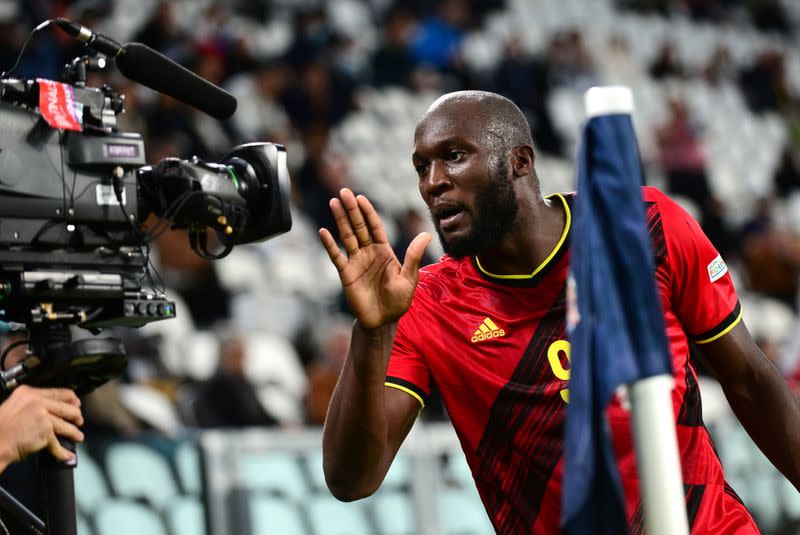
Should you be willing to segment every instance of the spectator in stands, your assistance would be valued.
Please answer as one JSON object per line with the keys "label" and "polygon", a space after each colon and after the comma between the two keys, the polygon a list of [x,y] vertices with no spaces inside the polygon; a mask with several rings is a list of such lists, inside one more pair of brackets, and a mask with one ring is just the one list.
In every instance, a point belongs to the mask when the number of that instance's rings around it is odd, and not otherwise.
{"label": "spectator in stands", "polygon": [[220,364],[216,373],[198,387],[195,405],[195,414],[199,427],[209,427],[238,428],[256,426],[274,426],[279,422],[268,413],[257,397],[255,388],[246,377],[244,369],[246,355],[244,342],[238,335],[224,336],[220,344]]}
{"label": "spectator in stands", "polygon": [[749,289],[764,295],[778,299],[795,309],[798,290],[798,271],[800,267],[800,238],[791,233],[780,230],[773,221],[771,208],[772,200],[763,197],[758,204],[757,210],[753,217],[743,226],[741,234],[743,265]]}
{"label": "spectator in stands", "polygon": [[546,55],[549,66],[550,85],[568,87],[580,92],[584,91],[598,83],[593,58],[585,45],[581,32],[575,29],[569,29],[557,33],[550,42],[547,49]]}
{"label": "spectator in stands", "polygon": [[774,175],[774,179],[775,189],[779,196],[783,197],[787,197],[800,189],[800,162],[798,157],[797,150],[793,150],[791,145],[787,144],[782,153],[780,161]]}
{"label": "spectator in stands", "polygon": [[232,119],[239,135],[246,141],[268,141],[286,144],[291,136],[291,123],[288,115],[279,101],[281,96],[290,82],[292,73],[287,64],[280,58],[264,59],[257,62],[252,73],[240,73],[227,86],[238,102],[237,111]]}
{"label": "spectator in stands", "polygon": [[152,15],[142,28],[134,36],[133,41],[140,42],[174,59],[183,57],[186,53],[187,37],[179,27],[176,20],[173,2],[161,1],[153,12]]}
{"label": "spectator in stands", "polygon": [[769,49],[758,54],[753,65],[744,69],[740,74],[739,79],[740,87],[751,110],[757,113],[780,110],[794,100],[786,73],[785,58],[783,52],[777,49]]}
{"label": "spectator in stands", "polygon": [[410,41],[415,29],[416,21],[410,12],[400,6],[389,11],[385,18],[382,27],[382,40],[380,46],[374,51],[370,60],[371,81],[376,87],[389,86],[398,86],[411,87],[411,76],[416,66],[416,62],[409,49]]}
{"label": "spectator in stands", "polygon": [[536,137],[537,147],[544,152],[557,155],[563,155],[563,142],[554,125],[547,104],[550,92],[550,64],[547,59],[529,54],[520,38],[512,38],[506,45],[504,53],[493,74],[493,85],[495,91],[507,97],[517,104],[526,116]]}
{"label": "spectator in stands", "polygon": [[442,0],[435,14],[421,21],[411,42],[411,51],[418,63],[425,64],[441,71],[450,71],[455,69],[458,60],[459,48],[465,34],[465,29],[469,21],[469,6],[466,0]]}
{"label": "spectator in stands", "polygon": [[330,324],[322,328],[320,347],[314,359],[309,364],[306,369],[308,377],[308,393],[305,401],[309,425],[323,425],[332,394],[348,352],[350,341],[350,334],[352,322],[351,318],[330,321]]}
{"label": "spectator in stands", "polygon": [[669,101],[669,115],[666,122],[657,128],[658,158],[667,180],[667,190],[671,193],[687,197],[696,203],[703,210],[711,195],[706,172],[706,157],[701,143],[699,127],[692,118],[687,105],[682,98],[672,97]]}
{"label": "spectator in stands", "polygon": [[287,87],[282,96],[282,103],[296,128],[302,131],[313,124],[323,124],[331,126],[339,122],[353,108],[354,86],[354,81],[331,66],[324,56],[318,55],[302,65],[299,69],[293,83]]}
{"label": "spectator in stands", "polygon": [[668,40],[663,41],[655,58],[649,69],[650,76],[658,80],[669,78],[683,79],[686,74],[686,70],[677,55],[674,44]]}

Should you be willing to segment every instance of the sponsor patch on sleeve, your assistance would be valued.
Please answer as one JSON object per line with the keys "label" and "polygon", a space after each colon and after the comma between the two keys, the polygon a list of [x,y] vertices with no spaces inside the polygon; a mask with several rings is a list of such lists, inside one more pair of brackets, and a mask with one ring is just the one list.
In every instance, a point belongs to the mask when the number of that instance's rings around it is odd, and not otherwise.
{"label": "sponsor patch on sleeve", "polygon": [[721,255],[719,255],[709,263],[707,267],[709,278],[712,283],[716,281],[725,275],[728,271],[727,266],[721,257]]}

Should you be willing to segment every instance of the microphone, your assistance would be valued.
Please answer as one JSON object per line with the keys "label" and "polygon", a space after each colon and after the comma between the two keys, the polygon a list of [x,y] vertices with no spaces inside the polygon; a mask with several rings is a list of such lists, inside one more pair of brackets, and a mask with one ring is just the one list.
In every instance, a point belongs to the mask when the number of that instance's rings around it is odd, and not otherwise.
{"label": "microphone", "polygon": [[65,18],[57,18],[56,23],[62,30],[80,41],[84,42],[86,46],[109,57],[118,57],[126,51],[123,46],[112,39],[99,33],[97,33],[86,27],[71,21]]}
{"label": "microphone", "polygon": [[233,115],[237,107],[237,101],[231,94],[208,81],[144,44],[134,42],[122,45],[105,36],[64,18],[57,18],[56,23],[62,30],[86,44],[89,48],[116,59],[117,68],[126,78],[183,102],[218,119],[226,119]]}
{"label": "microphone", "polygon": [[181,101],[200,110],[217,119],[226,119],[233,115],[237,107],[237,102],[234,96],[144,44],[134,42],[125,44],[123,53],[116,58],[116,63],[119,70],[126,78]]}

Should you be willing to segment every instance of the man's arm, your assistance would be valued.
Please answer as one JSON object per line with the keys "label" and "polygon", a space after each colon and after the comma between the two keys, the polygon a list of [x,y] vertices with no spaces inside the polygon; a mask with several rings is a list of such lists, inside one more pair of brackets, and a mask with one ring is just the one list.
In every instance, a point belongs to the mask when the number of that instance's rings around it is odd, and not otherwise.
{"label": "man's arm", "polygon": [[403,391],[383,386],[396,325],[366,331],[357,322],[353,328],[351,347],[328,409],[323,438],[324,469],[328,486],[334,496],[341,500],[350,501],[372,495],[383,480],[400,446],[411,428],[420,409],[419,401]]}
{"label": "man's arm", "polygon": [[719,382],[733,411],[756,444],[777,468],[800,490],[800,406],[779,372],[763,354],[752,339],[744,323],[740,322],[729,332],[715,341],[697,346],[706,366]]}
{"label": "man's arm", "polygon": [[81,442],[85,436],[77,427],[83,424],[79,399],[71,389],[49,389],[35,388],[23,385],[16,388],[7,400],[0,404],[0,472],[13,463],[21,460],[29,454],[46,449],[57,459],[63,462],[74,461],[75,455],[58,443],[58,435],[74,442]]}
{"label": "man's arm", "polygon": [[327,484],[333,495],[342,500],[353,500],[368,496],[376,490],[382,481],[400,445],[410,429],[419,408],[417,400],[401,391],[383,386],[399,318],[409,309],[418,280],[419,262],[432,236],[426,233],[417,236],[410,244],[403,265],[397,260],[376,211],[366,197],[356,196],[348,189],[342,189],[340,199],[332,199],[330,203],[344,251],[340,249],[328,229],[320,229],[320,238],[338,272],[348,304],[356,319],[349,353],[333,395],[326,418],[323,440],[323,465]]}

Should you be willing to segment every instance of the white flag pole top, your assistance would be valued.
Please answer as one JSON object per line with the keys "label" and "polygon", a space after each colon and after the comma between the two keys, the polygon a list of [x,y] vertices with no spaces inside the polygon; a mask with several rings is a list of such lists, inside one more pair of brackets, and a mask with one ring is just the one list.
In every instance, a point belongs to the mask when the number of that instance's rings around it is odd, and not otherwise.
{"label": "white flag pole top", "polygon": [[[668,374],[643,379],[629,385],[636,460],[648,535],[689,535],[680,461],[678,452],[672,396],[674,377]],[[585,104],[588,118],[614,114],[632,114],[634,110],[633,94],[629,87],[622,86],[591,87],[585,94]]]}
{"label": "white flag pole top", "polygon": [[634,103],[631,89],[625,86],[605,86],[601,87],[593,87],[586,91],[584,99],[587,114],[587,118],[591,118],[603,115],[623,113],[632,114],[634,110]]}

